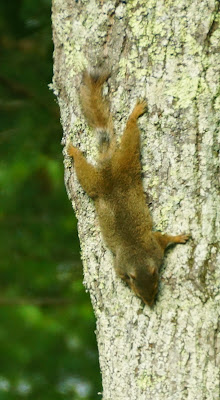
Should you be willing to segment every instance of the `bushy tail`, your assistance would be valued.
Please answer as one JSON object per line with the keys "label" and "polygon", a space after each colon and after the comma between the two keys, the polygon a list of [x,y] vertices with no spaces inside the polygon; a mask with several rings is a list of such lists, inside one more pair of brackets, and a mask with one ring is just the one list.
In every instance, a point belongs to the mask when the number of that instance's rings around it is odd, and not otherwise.
{"label": "bushy tail", "polygon": [[81,97],[81,104],[83,112],[90,126],[98,131],[100,138],[100,143],[101,151],[104,151],[103,145],[108,146],[110,141],[113,134],[113,127],[111,114],[109,109],[109,105],[107,101],[103,98],[102,93],[102,87],[104,83],[108,78],[110,74],[109,72],[103,72],[97,71],[91,72],[85,71],[83,75],[83,84],[80,91]]}

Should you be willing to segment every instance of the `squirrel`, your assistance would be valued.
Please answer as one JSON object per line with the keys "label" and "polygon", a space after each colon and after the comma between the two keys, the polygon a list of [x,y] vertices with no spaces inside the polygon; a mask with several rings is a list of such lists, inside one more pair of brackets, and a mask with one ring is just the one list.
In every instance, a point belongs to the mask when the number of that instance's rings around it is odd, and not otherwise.
{"label": "squirrel", "polygon": [[153,223],[145,198],[141,176],[140,149],[140,133],[137,123],[138,118],[147,111],[147,104],[145,100],[138,100],[129,117],[119,145],[116,142],[111,115],[108,102],[102,97],[102,87],[111,74],[107,72],[91,72],[85,71],[83,75],[83,81],[80,92],[82,110],[90,126],[100,134],[99,153],[99,158],[96,166],[90,165],[80,150],[69,143],[67,153],[73,159],[78,180],[84,190],[94,201],[102,235],[107,246],[114,255],[114,267],[117,275],[125,281],[135,293],[145,303],[152,307],[158,290],[159,272],[164,256],[164,252],[168,245],[178,243],[186,243],[190,236],[184,234],[173,236],[152,231]]}

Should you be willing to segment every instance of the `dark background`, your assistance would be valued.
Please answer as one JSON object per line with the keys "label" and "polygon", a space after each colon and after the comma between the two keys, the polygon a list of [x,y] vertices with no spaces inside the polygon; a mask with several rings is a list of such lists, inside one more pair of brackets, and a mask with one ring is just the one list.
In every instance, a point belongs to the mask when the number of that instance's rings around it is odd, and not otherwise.
{"label": "dark background", "polygon": [[76,223],[71,205],[66,194],[63,179],[63,165],[62,148],[60,144],[62,134],[58,106],[52,92],[47,88],[52,79],[52,56],[53,48],[51,26],[51,0],[0,0],[0,192],[0,220],[1,224],[0,241],[0,400],[22,399],[45,400],[81,399],[94,400],[101,397],[96,393],[101,390],[97,350],[94,332],[95,322],[89,298],[82,284],[83,279]]}

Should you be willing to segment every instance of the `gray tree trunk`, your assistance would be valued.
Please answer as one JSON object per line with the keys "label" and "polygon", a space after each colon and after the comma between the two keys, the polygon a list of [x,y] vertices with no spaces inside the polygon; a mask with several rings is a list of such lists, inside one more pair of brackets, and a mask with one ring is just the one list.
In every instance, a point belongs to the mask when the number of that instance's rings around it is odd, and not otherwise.
{"label": "gray tree trunk", "polygon": [[112,70],[108,91],[117,135],[121,135],[127,117],[138,97],[146,98],[149,106],[148,115],[142,117],[139,123],[142,133],[142,157],[143,181],[156,229],[173,234],[191,233],[192,239],[185,245],[178,245],[167,253],[161,273],[161,283],[157,302],[153,309],[148,308],[116,276],[112,266],[112,255],[103,244],[93,204],[78,184],[74,170],[64,147],[65,181],[68,194],[78,218],[78,225],[84,269],[84,282],[89,291],[97,320],[97,337],[103,383],[103,400],[183,400],[219,400],[220,339],[219,328],[220,295],[219,216],[219,134],[220,100],[219,94],[220,58],[220,25],[219,0],[172,0],[94,1],[53,0],[54,68],[53,88],[58,97],[64,134],[63,146],[70,140],[82,149],[90,162],[95,163],[97,152],[96,138],[88,127],[80,111],[78,95],[82,71],[86,65],[94,66],[105,60]]}

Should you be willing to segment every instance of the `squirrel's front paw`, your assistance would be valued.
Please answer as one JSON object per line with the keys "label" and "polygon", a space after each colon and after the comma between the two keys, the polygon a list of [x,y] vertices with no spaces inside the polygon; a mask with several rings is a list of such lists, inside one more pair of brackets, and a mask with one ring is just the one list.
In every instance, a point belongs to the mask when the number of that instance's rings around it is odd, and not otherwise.
{"label": "squirrel's front paw", "polygon": [[181,234],[183,235],[178,235],[177,238],[178,242],[176,243],[180,243],[184,244],[189,240],[190,236],[191,235],[187,235]]}

